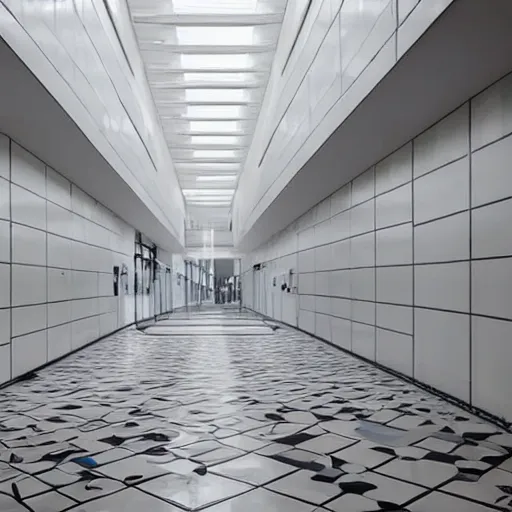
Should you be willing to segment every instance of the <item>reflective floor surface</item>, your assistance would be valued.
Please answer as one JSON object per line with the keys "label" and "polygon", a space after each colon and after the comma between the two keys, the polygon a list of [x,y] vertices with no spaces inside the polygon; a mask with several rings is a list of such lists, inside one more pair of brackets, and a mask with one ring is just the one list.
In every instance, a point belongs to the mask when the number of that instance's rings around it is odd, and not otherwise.
{"label": "reflective floor surface", "polygon": [[379,510],[421,512],[479,512],[512,509],[512,436],[431,395],[308,336],[284,327],[277,328],[248,313],[207,311],[189,316],[182,313],[145,331],[129,330],[96,344],[40,372],[32,378],[0,391],[0,511],[5,512],[52,512],[68,510],[79,512],[174,512],[185,510],[206,510],[210,512],[375,512]]}

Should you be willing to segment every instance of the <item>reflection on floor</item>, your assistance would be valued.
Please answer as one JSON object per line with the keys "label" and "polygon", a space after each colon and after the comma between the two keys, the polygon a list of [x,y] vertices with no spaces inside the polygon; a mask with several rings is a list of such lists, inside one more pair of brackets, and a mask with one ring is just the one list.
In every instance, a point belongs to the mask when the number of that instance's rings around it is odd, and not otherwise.
{"label": "reflection on floor", "polygon": [[[4,512],[52,512],[68,510],[79,512],[164,512],[205,509],[209,512],[371,512],[382,510],[421,512],[478,512],[512,509],[512,436],[418,389],[300,333],[272,326],[249,314],[207,312],[203,314],[179,315],[146,333],[130,330],[97,344],[45,370],[36,377],[0,391],[0,510]],[[168,335],[188,328],[197,335]]]}

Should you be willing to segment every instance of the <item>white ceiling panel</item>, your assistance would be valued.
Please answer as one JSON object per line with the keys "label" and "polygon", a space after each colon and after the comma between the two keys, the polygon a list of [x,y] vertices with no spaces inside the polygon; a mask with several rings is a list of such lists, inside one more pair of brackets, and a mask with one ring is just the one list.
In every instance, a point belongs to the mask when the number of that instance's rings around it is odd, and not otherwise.
{"label": "white ceiling panel", "polygon": [[204,220],[208,219],[228,225],[230,208],[238,176],[243,166],[253,135],[268,80],[286,6],[287,0],[129,0],[130,9],[154,100],[191,216],[195,215]]}

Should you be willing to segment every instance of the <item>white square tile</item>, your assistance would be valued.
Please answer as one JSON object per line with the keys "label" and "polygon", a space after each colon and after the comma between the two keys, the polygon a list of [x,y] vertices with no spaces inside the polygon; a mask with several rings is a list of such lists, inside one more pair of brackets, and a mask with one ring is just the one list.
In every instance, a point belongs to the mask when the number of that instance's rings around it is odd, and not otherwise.
{"label": "white square tile", "polygon": [[412,221],[412,183],[407,184],[381,195],[376,198],[376,229]]}
{"label": "white square tile", "polygon": [[73,214],[69,211],[48,201],[47,208],[48,232],[68,238],[73,238]]}
{"label": "white square tile", "polygon": [[409,142],[376,165],[375,177],[376,181],[376,194],[380,194],[405,184],[412,180],[412,143]]}
{"label": "white square tile", "polygon": [[413,372],[413,336],[398,333],[378,328],[376,335],[376,361],[381,364],[408,376],[412,376]]}
{"label": "white square tile", "polygon": [[377,265],[389,265],[412,264],[413,243],[413,239],[412,235],[413,231],[412,223],[401,225],[376,231],[376,261]]}
{"label": "white square tile", "polygon": [[371,232],[366,234],[354,237],[350,239],[350,260],[352,268],[366,267],[375,266],[375,232]]}
{"label": "white square tile", "polygon": [[10,139],[6,136],[0,133],[0,178],[3,178],[9,181],[10,177]]}
{"label": "white square tile", "polygon": [[300,309],[306,310],[309,311],[316,311],[316,303],[315,298],[317,298],[313,295],[300,295],[299,298]]}
{"label": "white square tile", "polygon": [[331,245],[332,251],[332,269],[346,269],[350,268],[350,251],[351,239],[348,239],[336,242]]}
{"label": "white square tile", "polygon": [[469,210],[458,214],[414,227],[414,255],[415,263],[430,263],[446,261],[450,261],[465,260],[469,259],[470,235],[470,229]]}
{"label": "white square tile", "polygon": [[413,308],[411,307],[376,303],[376,325],[383,328],[388,329],[406,334],[413,334]]}
{"label": "white square tile", "polygon": [[46,329],[47,323],[47,315],[46,304],[33,306],[12,308],[12,336],[15,337],[29,333]]}
{"label": "white square tile", "polygon": [[512,319],[512,308],[510,307],[512,299],[512,258],[506,258],[504,259],[472,261],[472,312],[475,314],[487,315]]}
{"label": "white square tile", "polygon": [[98,301],[97,297],[92,299],[88,299],[76,300],[71,301],[71,308],[72,320],[77,320],[83,318],[94,316],[99,314],[98,307]]}
{"label": "white square tile", "polygon": [[318,296],[314,298],[316,299],[315,303],[315,311],[318,313],[326,314],[330,314],[331,306],[331,297],[322,297]]}
{"label": "white square tile", "polygon": [[175,504],[188,510],[207,507],[207,506],[244,493],[252,489],[252,486],[244,483],[229,479],[209,473],[203,476],[195,475],[186,475],[168,474],[138,485],[139,488],[148,493]]}
{"label": "white square tile", "polygon": [[308,273],[306,274],[299,274],[298,286],[299,294],[304,295],[315,295],[315,273]]}
{"label": "white square tile", "polygon": [[0,383],[4,383],[11,380],[11,345],[4,345],[0,347]]}
{"label": "white square tile", "polygon": [[47,309],[48,327],[52,327],[70,322],[71,320],[71,301],[67,300],[63,300],[62,302],[48,303],[47,305]]}
{"label": "white square tile", "polygon": [[472,207],[478,206],[501,199],[512,196],[512,178],[509,165],[512,155],[512,136],[508,136],[507,138],[503,139],[477,151],[472,154]]}
{"label": "white square tile", "polygon": [[466,512],[489,512],[489,508],[471,501],[439,492],[433,492],[410,505],[409,508],[412,512],[428,512],[433,511]]}
{"label": "white square tile", "polygon": [[351,270],[340,270],[338,271],[334,271],[330,273],[330,295],[333,297],[338,297],[347,298],[351,297]]}
{"label": "white square tile", "polygon": [[[331,221],[331,225],[332,237],[333,241],[342,240],[351,237],[351,210],[346,210],[332,217]],[[362,215],[364,220],[364,211]]]}
{"label": "white square tile", "polygon": [[415,305],[418,306],[464,312],[469,312],[470,294],[470,271],[469,262],[453,263],[415,266]]}
{"label": "white square tile", "polygon": [[435,171],[416,180],[414,186],[414,220],[415,224],[421,223],[451,214],[469,209],[469,160],[464,158]]}
{"label": "white square tile", "polygon": [[295,471],[294,467],[272,459],[256,454],[249,454],[244,456],[215,466],[211,471],[216,474],[244,482],[251,485],[260,486]]}
{"label": "white square tile", "polygon": [[379,302],[387,302],[392,304],[407,305],[412,305],[413,297],[413,266],[402,266],[400,267],[384,267],[376,269],[376,300]]}
{"label": "white square tile", "polygon": [[350,211],[350,230],[351,236],[355,236],[361,234],[374,230],[375,226],[374,212],[375,208],[375,199],[373,199],[354,207]]}
{"label": "white square tile", "polygon": [[351,343],[352,334],[351,321],[349,320],[333,317],[331,319],[332,344],[333,343],[338,346],[346,349],[351,351],[352,341]]}
{"label": "white square tile", "polygon": [[316,271],[321,271],[330,270],[332,267],[332,245],[323,245],[315,249],[315,261]]}
{"label": "white square tile", "polygon": [[351,295],[353,299],[375,301],[375,268],[365,268],[363,269],[355,269],[351,270],[350,278],[351,286]]}
{"label": "white square tile", "polygon": [[354,300],[352,301],[351,316],[352,321],[375,325],[375,318],[376,314],[375,309],[375,302],[360,301]]}
{"label": "white square tile", "polygon": [[13,223],[12,226],[12,262],[25,264],[46,266],[46,232]]}
{"label": "white square tile", "polygon": [[340,189],[331,196],[331,212],[332,216],[337,214],[348,209],[352,206],[351,201],[351,188],[352,184],[350,183]]}
{"label": "white square tile", "polygon": [[351,300],[347,299],[337,298],[332,297],[330,300],[331,308],[331,315],[347,319],[351,319]]}
{"label": "white square tile", "polygon": [[339,487],[328,483],[311,480],[314,473],[304,470],[302,470],[283,478],[266,486],[268,489],[312,503],[317,504],[321,504],[334,497],[340,493]]}
{"label": "white square tile", "polygon": [[72,340],[72,350],[76,349],[96,340],[99,336],[99,317],[93,317],[75,321],[71,324],[72,334],[71,338]]}
{"label": "white square tile", "polygon": [[299,310],[299,328],[309,333],[315,334],[315,312],[309,311]]}
{"label": "white square tile", "polygon": [[11,303],[10,292],[11,294],[10,277],[10,265],[6,264],[0,263],[0,283],[2,283],[2,286],[0,286],[0,308],[10,307]]}
{"label": "white square tile", "polygon": [[512,74],[509,74],[474,98],[471,102],[471,114],[472,118],[471,127],[471,138],[473,151],[500,138],[512,133],[512,97],[510,93],[512,86]]}
{"label": "white square tile", "polygon": [[0,177],[0,219],[10,220],[11,216],[10,211],[10,185],[8,181]]}
{"label": "white square tile", "polygon": [[72,284],[72,276],[71,271],[63,269],[58,269],[48,268],[48,302],[64,301],[71,299],[73,295]]}
{"label": "white square tile", "polygon": [[21,186],[42,197],[46,197],[46,169],[45,164],[23,148],[12,141],[11,148],[11,182]]}
{"label": "white square tile", "polygon": [[48,360],[51,361],[56,359],[72,351],[71,336],[71,324],[69,323],[63,325],[48,329],[47,333],[48,339]]}
{"label": "white square tile", "polygon": [[48,233],[47,238],[48,266],[56,268],[60,268],[71,269],[72,263],[71,245],[72,241],[66,238],[64,238]]}
{"label": "white square tile", "polygon": [[46,273],[46,267],[39,267],[23,265],[18,265],[12,264],[12,306],[20,306],[45,303],[47,298]]}
{"label": "white square tile", "polygon": [[472,210],[472,257],[477,258],[503,256],[508,256],[512,255],[512,238],[510,235],[510,221],[512,218],[512,200],[508,200],[497,203]]}
{"label": "white square tile", "polygon": [[374,183],[375,179],[374,168],[372,167],[353,180],[352,185],[352,206],[355,206],[372,198],[375,196],[375,185]]}
{"label": "white square tile", "polygon": [[299,273],[310,272],[315,272],[315,249],[309,249],[311,250],[300,251],[298,254],[298,269]]}
{"label": "white square tile", "polygon": [[22,375],[47,363],[47,337],[46,330],[31,334],[17,338],[12,340],[12,378]]}
{"label": "white square tile", "polygon": [[11,331],[11,318],[10,309],[0,309],[0,346],[5,345],[10,343]]}
{"label": "white square tile", "polygon": [[469,107],[467,103],[439,122],[415,139],[414,144],[414,177],[417,178],[422,175],[456,160],[468,154],[469,144]]}
{"label": "white square tile", "polygon": [[78,271],[73,270],[72,273],[72,285],[73,299],[90,298],[98,296],[98,282],[97,273],[94,272]]}
{"label": "white square tile", "polygon": [[415,359],[414,364],[415,378],[455,397],[465,401],[469,401],[470,358],[469,353],[470,321],[469,315],[415,308]]}
{"label": "white square tile", "polygon": [[331,227],[331,223],[330,219],[317,224],[314,228],[315,232],[315,246],[327,244],[337,240],[336,234],[332,231]]}
{"label": "white square tile", "polygon": [[0,220],[0,262],[9,263],[11,259],[11,233],[10,222],[6,221]]}
{"label": "white square tile", "polygon": [[331,272],[317,272],[314,274],[315,278],[315,295],[330,295],[330,278]]}
{"label": "white square tile", "polygon": [[504,418],[508,421],[512,421],[512,404],[510,400],[510,391],[512,387],[512,375],[510,371],[510,361],[512,357],[512,322],[472,316],[472,402],[475,406]]}
{"label": "white square tile", "polygon": [[42,230],[46,230],[46,200],[24,189],[12,184],[11,187],[11,197],[12,221],[34,227]]}
{"label": "white square tile", "polygon": [[47,166],[47,199],[69,210],[71,209],[71,185],[69,181],[51,168]]}
{"label": "white square tile", "polygon": [[357,354],[369,360],[375,361],[375,327],[355,322],[352,322],[352,351]]}

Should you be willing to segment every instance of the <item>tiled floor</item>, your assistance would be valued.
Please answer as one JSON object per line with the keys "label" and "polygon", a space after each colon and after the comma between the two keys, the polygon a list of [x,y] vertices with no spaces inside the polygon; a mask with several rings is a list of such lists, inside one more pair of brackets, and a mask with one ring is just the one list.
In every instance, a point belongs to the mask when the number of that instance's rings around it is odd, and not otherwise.
{"label": "tiled floor", "polygon": [[97,344],[41,372],[38,376],[0,391],[0,511],[5,512],[52,512],[71,510],[78,512],[165,512],[205,509],[209,512],[374,512],[379,510],[421,512],[480,512],[512,509],[512,436],[418,389],[300,333],[283,328],[275,329],[248,314],[210,314],[194,315],[190,326],[198,335],[168,336],[188,326],[183,314],[145,334],[132,329]]}

